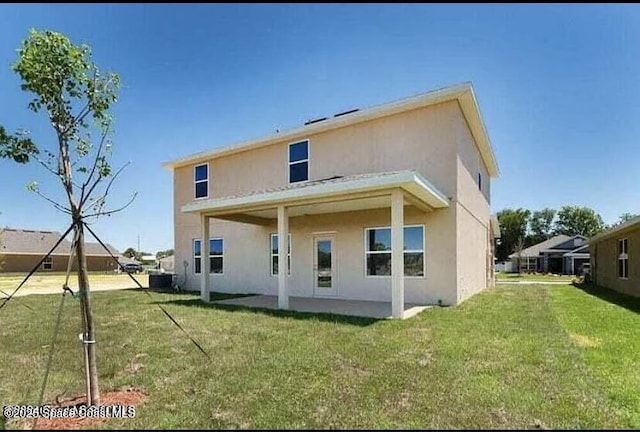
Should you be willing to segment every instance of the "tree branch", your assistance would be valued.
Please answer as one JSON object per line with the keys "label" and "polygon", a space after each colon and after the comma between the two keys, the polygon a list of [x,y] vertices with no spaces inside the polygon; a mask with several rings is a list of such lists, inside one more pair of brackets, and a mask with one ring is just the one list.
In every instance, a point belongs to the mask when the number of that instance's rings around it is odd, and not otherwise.
{"label": "tree branch", "polygon": [[38,163],[39,163],[46,169],[55,176],[59,178],[60,176],[60,172],[57,172],[52,169],[48,164],[38,157],[34,157]]}
{"label": "tree branch", "polygon": [[[60,178],[62,173],[54,171],[48,164],[39,158],[35,156],[36,161],[42,165],[45,169],[58,178]],[[80,186],[72,180],[70,180],[71,182],[74,186],[79,188]]]}
{"label": "tree branch", "polygon": [[130,205],[131,205],[137,196],[137,192],[134,193],[134,194],[127,204],[117,209],[112,210],[103,212],[101,211],[91,214],[86,215],[84,216],[85,218],[96,217],[113,214],[121,211],[125,209]]}
{"label": "tree branch", "polygon": [[[71,116],[72,120],[69,125],[69,126],[65,131],[65,133],[72,128],[84,120],[84,119],[91,111],[90,106],[94,99],[92,96],[87,102],[83,108],[81,109],[76,117]],[[95,85],[97,78],[96,74],[94,69],[93,86],[95,90]]]}
{"label": "tree branch", "polygon": [[60,92],[56,95],[57,101],[57,112],[53,115],[49,114],[54,123],[54,128],[56,131],[59,147],[60,161],[60,175],[68,197],[69,203],[72,209],[76,209],[75,199],[73,195],[73,189],[72,174],[70,164],[69,148],[68,141],[65,135],[65,131],[62,130],[61,125],[63,118],[67,118],[67,113],[65,108],[65,103],[63,93],[62,95],[64,82],[59,83]]}
{"label": "tree branch", "polygon": [[[103,195],[98,199],[105,199],[109,192],[111,186],[114,181],[119,175],[131,162],[129,161],[118,170],[112,177],[107,186]],[[96,181],[89,190],[84,198],[80,203],[81,208],[87,202],[91,195],[91,194],[99,182],[102,178],[100,175]]]}
{"label": "tree branch", "polygon": [[86,187],[90,182],[95,172],[96,168],[102,149],[110,128],[110,124],[103,134],[101,139],[91,171],[85,182],[84,181],[81,188],[82,190],[80,201],[82,204],[84,201],[84,195]]}
{"label": "tree branch", "polygon": [[71,210],[65,207],[46,196],[36,189],[37,190],[34,190],[38,195],[49,202],[57,209],[66,213],[70,215],[72,214]]}

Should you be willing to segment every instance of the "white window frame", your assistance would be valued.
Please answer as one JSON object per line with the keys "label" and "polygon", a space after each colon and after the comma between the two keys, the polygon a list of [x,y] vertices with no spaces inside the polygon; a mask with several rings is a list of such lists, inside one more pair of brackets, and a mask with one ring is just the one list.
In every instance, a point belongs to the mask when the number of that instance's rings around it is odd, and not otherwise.
{"label": "white window frame", "polygon": [[[198,200],[202,199],[206,199],[209,198],[210,192],[210,186],[209,182],[210,176],[210,171],[209,162],[205,163],[194,166],[193,172],[194,190],[194,199]],[[207,166],[207,176],[205,180],[196,180],[196,169],[203,166]],[[197,184],[202,183],[203,183],[206,182],[207,184],[207,192],[206,196],[201,197],[197,197],[196,195],[197,191]]]}
{"label": "white window frame", "polygon": [[[393,251],[368,251],[367,248],[368,239],[367,232],[371,230],[387,229],[391,230],[391,226],[381,226],[377,227],[366,227],[364,230],[364,237],[363,241],[364,251],[364,274],[365,278],[391,278],[391,275],[367,275],[367,258],[369,254],[391,254]],[[403,258],[404,260],[404,254],[409,253],[423,253],[423,276],[404,276],[405,279],[426,279],[426,228],[425,224],[410,224],[403,226],[403,236],[404,234],[404,228],[422,227],[423,231],[423,239],[422,250],[403,250]]]}
{"label": "white window frame", "polygon": [[[278,266],[280,265],[279,258],[279,252],[274,254],[272,246],[273,244],[273,237],[277,237],[279,235],[276,233],[271,233],[269,237],[270,273],[271,277],[277,277],[278,275],[276,272],[274,275],[273,258],[278,256]],[[291,271],[292,239],[292,235],[289,231],[288,236],[288,252],[287,256],[288,260],[288,276],[291,276]]]}
{"label": "white window frame", "polygon": [[[200,274],[203,272],[201,271],[196,271],[196,259],[199,258],[200,260],[201,265],[201,269],[202,271],[202,243],[200,238],[196,238],[192,240],[192,246],[193,270],[194,274]],[[195,246],[196,242],[199,242],[201,246],[200,247],[200,255],[196,257],[195,250]]]}
{"label": "white window frame", "polygon": [[52,271],[53,269],[53,258],[52,256],[48,256],[47,258],[46,256],[42,263],[42,270],[45,271]]}
{"label": "white window frame", "polygon": [[[618,240],[618,250],[620,251],[617,258],[617,264],[618,264],[617,268],[618,278],[624,280],[628,280],[629,266],[628,243],[628,238],[623,238]],[[623,272],[623,276],[620,275],[620,263],[623,262],[623,267],[625,271]]]}
{"label": "white window frame", "polygon": [[[193,263],[194,274],[201,274],[203,265],[202,256],[202,243],[200,238],[195,238],[192,243],[192,247]],[[217,240],[222,240],[222,255],[212,255],[211,248],[209,248],[209,259],[216,257],[222,258],[222,273],[213,273],[211,265],[209,267],[209,274],[212,275],[220,276],[224,275],[224,270],[225,266],[224,264],[225,248],[226,250],[225,242],[223,237],[210,237],[208,241]],[[200,248],[201,252],[200,256],[195,255],[195,242],[200,242],[201,246]],[[197,258],[201,258],[201,272],[195,272],[196,267],[195,263]]]}
{"label": "white window frame", "polygon": [[[311,163],[310,161],[311,157],[311,147],[309,139],[304,139],[289,143],[287,147],[287,156],[286,154],[288,164],[287,167],[287,174],[288,184],[301,184],[310,181]],[[302,143],[303,142],[307,142],[307,159],[300,160],[293,162],[290,161],[290,147],[293,145]],[[290,178],[291,170],[291,166],[297,164],[307,162],[307,180],[297,181],[292,183]]]}
{"label": "white window frame", "polygon": [[226,245],[225,247],[225,242],[223,237],[212,237],[208,240],[212,241],[213,240],[221,240],[222,242],[222,254],[220,255],[212,255],[210,247],[209,254],[209,258],[219,257],[222,258],[222,272],[220,273],[214,273],[213,274],[211,264],[210,267],[210,273],[211,275],[220,276],[224,275],[224,271],[225,265],[224,266],[225,258],[224,260]]}

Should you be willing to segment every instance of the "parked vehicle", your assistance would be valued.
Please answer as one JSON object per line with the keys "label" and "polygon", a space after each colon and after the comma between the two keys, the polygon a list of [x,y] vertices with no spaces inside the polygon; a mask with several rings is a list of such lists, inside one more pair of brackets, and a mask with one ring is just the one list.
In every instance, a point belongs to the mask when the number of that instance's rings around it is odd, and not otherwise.
{"label": "parked vehicle", "polygon": [[125,272],[131,273],[135,273],[142,272],[143,268],[141,264],[135,263],[128,263],[123,266]]}

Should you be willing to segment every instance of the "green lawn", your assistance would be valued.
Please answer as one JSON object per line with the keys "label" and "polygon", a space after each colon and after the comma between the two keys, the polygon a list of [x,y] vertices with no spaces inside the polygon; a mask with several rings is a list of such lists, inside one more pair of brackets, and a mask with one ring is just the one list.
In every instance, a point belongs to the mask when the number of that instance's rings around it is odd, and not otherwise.
{"label": "green lawn", "polygon": [[541,274],[524,274],[513,273],[497,272],[496,275],[497,280],[502,281],[525,281],[529,282],[534,281],[564,282],[571,283],[575,279],[577,279],[577,276],[569,275]]}
{"label": "green lawn", "polygon": [[[104,428],[584,428],[640,428],[640,368],[636,359],[640,348],[640,301],[611,294],[606,300],[572,286],[528,285],[500,287],[483,292],[455,308],[432,308],[407,321],[386,321],[216,306],[202,307],[196,295],[154,293],[152,302],[143,292],[127,291],[94,293],[93,298],[97,314],[99,363],[102,390],[133,386],[146,390],[150,397],[137,409],[135,419],[110,421]],[[39,295],[20,299],[38,310],[37,314],[14,302],[0,311],[0,401],[5,404],[36,403],[59,296]],[[79,325],[77,300],[68,299],[62,331],[45,399],[49,401],[66,391],[68,396],[82,391],[82,364],[77,338]],[[207,360],[156,307],[154,300],[163,304],[212,356]]]}

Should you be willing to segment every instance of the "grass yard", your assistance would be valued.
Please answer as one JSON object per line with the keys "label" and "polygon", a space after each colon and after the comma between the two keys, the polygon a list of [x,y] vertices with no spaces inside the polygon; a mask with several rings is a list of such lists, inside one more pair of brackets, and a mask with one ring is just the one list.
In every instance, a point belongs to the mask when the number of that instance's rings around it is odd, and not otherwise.
{"label": "grass yard", "polygon": [[[523,285],[500,287],[483,292],[455,308],[433,308],[407,321],[388,321],[201,305],[196,295],[153,293],[153,300],[137,291],[98,292],[93,295],[97,316],[99,364],[102,390],[134,386],[150,393],[145,403],[137,408],[135,419],[112,420],[102,428],[561,428],[640,428],[640,368],[636,359],[640,348],[640,301],[611,293],[587,292],[571,286]],[[4,404],[36,403],[49,341],[60,296],[40,295],[20,299],[38,310],[37,314],[14,302],[0,311],[0,401]],[[58,395],[71,396],[83,391],[83,370],[77,336],[79,330],[78,303],[70,298],[64,312],[65,318],[45,400],[51,401]],[[207,360],[158,309],[154,302],[162,303],[212,356]]]}
{"label": "grass yard", "polygon": [[[46,288],[60,288],[64,282],[66,277],[66,273],[62,272],[51,273],[37,272],[29,278],[21,290],[36,290]],[[94,272],[89,274],[90,287],[99,287],[115,285],[119,286],[132,287],[136,286],[127,274],[121,273],[114,273]],[[25,273],[0,273],[0,290],[10,293],[20,284],[26,275]],[[144,287],[148,286],[148,275],[144,274],[135,274],[134,276]],[[76,273],[72,273],[69,280],[70,282],[69,286],[73,288],[77,287],[77,277]]]}
{"label": "grass yard", "polygon": [[577,276],[569,275],[543,274],[523,274],[513,273],[497,272],[496,277],[498,281],[519,281],[534,282],[539,281],[558,282],[562,282],[571,283],[575,279],[577,279]]}

